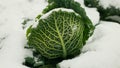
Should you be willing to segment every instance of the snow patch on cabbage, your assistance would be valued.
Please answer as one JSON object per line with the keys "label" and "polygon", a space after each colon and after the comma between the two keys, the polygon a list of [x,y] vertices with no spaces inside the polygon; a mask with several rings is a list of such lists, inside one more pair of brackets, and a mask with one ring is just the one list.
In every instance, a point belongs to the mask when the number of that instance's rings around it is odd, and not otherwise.
{"label": "snow patch on cabbage", "polygon": [[[57,8],[55,9],[54,9],[50,11],[45,14],[44,14],[40,17],[41,18],[37,20],[39,21],[41,19],[45,19],[54,11],[60,11],[58,10],[70,12],[74,12],[75,11],[71,9],[61,8]],[[38,22],[34,22],[33,26],[32,27],[32,28],[36,28],[38,24]],[[76,13],[74,13],[77,15],[80,15]]]}

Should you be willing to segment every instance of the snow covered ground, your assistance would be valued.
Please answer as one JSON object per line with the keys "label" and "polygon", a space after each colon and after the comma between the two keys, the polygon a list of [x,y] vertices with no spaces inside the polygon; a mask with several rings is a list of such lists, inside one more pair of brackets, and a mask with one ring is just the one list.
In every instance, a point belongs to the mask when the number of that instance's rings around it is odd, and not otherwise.
{"label": "snow covered ground", "polygon": [[85,46],[83,47],[82,51],[83,53],[79,56],[73,59],[69,60],[65,60],[59,64],[61,68],[120,68],[120,25],[114,22],[108,22],[102,21],[101,20],[100,25],[97,26],[93,35],[89,40]]}
{"label": "snow covered ground", "polygon": [[[26,29],[23,30],[22,27],[24,25],[20,24],[24,21],[24,18],[34,19],[37,15],[41,13],[42,9],[44,9],[45,6],[46,8],[47,2],[46,4],[45,0],[0,0],[0,68],[29,68],[24,66],[23,67],[22,62],[23,62],[25,57],[32,54],[31,53],[31,52],[27,50],[24,49],[25,44],[26,46],[27,41],[25,35]],[[100,25],[97,26],[93,36],[91,37],[86,45],[83,49],[83,54],[71,60],[66,60],[60,63],[60,66],[63,68],[69,68],[67,67],[74,68],[120,68],[120,58],[119,60],[120,54],[120,49],[119,51],[120,45],[119,47],[120,43],[120,25],[113,22],[108,22],[102,21],[101,20]],[[83,1],[84,0],[75,0],[81,3],[82,7],[84,7],[86,11],[87,14],[92,21],[94,25],[98,23],[99,21],[99,14],[96,10],[96,8],[88,8],[84,6]],[[29,23],[33,24],[33,21],[29,22]]]}
{"label": "snow covered ground", "polygon": [[40,13],[41,13],[42,9],[48,4],[43,0],[0,0],[0,49],[1,47],[0,52],[0,68],[28,68],[24,66],[23,67],[22,63],[24,60],[25,56],[29,55],[30,54],[32,53],[24,49],[24,47],[26,44],[25,30],[22,29],[22,24],[21,24],[24,20],[24,18],[28,18],[33,19]]}

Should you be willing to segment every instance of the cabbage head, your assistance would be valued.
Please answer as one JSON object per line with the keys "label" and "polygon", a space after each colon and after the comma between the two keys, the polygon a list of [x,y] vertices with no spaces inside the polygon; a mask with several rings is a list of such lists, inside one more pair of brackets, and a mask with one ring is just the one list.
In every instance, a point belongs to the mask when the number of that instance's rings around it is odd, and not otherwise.
{"label": "cabbage head", "polygon": [[46,17],[48,18],[39,19],[39,24],[35,27],[37,28],[31,28],[31,31],[29,36],[28,37],[28,43],[29,45],[34,47],[36,50],[40,52],[40,54],[49,59],[60,58],[66,58],[71,55],[75,55],[73,54],[80,52],[80,48],[82,48],[83,44],[83,38],[84,34],[83,33],[85,29],[84,24],[84,22],[82,20],[80,15],[74,12],[69,12],[60,10],[58,11],[54,11],[48,16]]}

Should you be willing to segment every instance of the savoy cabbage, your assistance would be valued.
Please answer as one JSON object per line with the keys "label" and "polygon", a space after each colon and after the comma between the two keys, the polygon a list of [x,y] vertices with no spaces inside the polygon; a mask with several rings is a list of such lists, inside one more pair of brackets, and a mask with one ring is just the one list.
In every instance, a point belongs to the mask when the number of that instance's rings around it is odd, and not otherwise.
{"label": "savoy cabbage", "polygon": [[[28,45],[34,49],[36,52],[37,50],[37,54],[39,54],[44,57],[48,59],[47,62],[48,62],[49,61],[51,63],[49,60],[53,59],[51,60],[54,62],[53,60],[57,60],[55,62],[58,60],[57,58],[62,59],[67,59],[73,57],[74,57],[80,54],[80,51],[83,46],[91,35],[93,34],[94,30],[95,27],[93,25],[91,21],[87,16],[84,9],[81,7],[79,3],[74,1],[75,0],[48,0],[48,6],[43,10],[42,14],[37,16],[37,21],[38,23],[36,27],[32,27],[34,26],[32,24],[28,29],[26,34],[27,36],[28,41]],[[63,11],[64,8],[67,11]],[[58,9],[57,11],[53,9]],[[72,12],[70,11],[67,10],[72,10]],[[42,17],[47,16],[44,18]],[[53,63],[55,64],[57,63]]]}
{"label": "savoy cabbage", "polygon": [[65,58],[69,55],[74,55],[74,53],[79,52],[80,49],[83,45],[83,35],[84,37],[83,33],[84,29],[85,29],[83,21],[81,20],[81,16],[79,15],[77,15],[73,12],[69,12],[58,10],[60,11],[53,11],[52,14],[51,14],[45,19],[41,19],[40,18],[39,23],[36,28],[32,28],[32,29],[31,33],[28,39],[29,40],[28,44],[33,46],[34,47],[44,56],[50,59],[55,58],[61,57]]}

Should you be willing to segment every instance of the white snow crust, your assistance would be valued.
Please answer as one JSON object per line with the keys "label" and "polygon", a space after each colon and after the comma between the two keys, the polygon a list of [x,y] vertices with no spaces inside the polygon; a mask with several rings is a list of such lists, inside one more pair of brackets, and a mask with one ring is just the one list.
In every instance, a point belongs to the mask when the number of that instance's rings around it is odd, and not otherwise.
{"label": "white snow crust", "polygon": [[[69,12],[73,12],[75,11],[71,9],[61,8],[57,8],[55,9],[54,9],[41,16],[40,19],[45,19],[54,11],[60,11],[58,10]],[[36,28],[38,24],[38,22],[37,22],[33,24],[32,28]],[[77,13],[74,14],[79,15]],[[39,20],[38,19],[38,21],[39,21]]]}
{"label": "white snow crust", "polygon": [[57,8],[55,9],[54,9],[43,15],[40,19],[44,19],[48,17],[53,11],[60,11],[58,10],[70,12],[74,12],[75,11],[71,9],[61,8]]}
{"label": "white snow crust", "polygon": [[[48,4],[45,1],[41,0],[0,0],[0,68],[29,68],[27,67],[22,65],[23,61],[24,63],[24,58],[27,56],[31,56],[32,52],[31,52],[28,50],[24,49],[24,46],[28,44],[27,43],[26,36],[25,37],[26,30],[23,30],[22,27],[24,25],[20,24],[24,21],[24,18],[28,18],[33,19],[40,13],[41,13],[42,9]],[[32,22],[31,24],[33,24]]]}
{"label": "white snow crust", "polygon": [[105,8],[107,8],[111,6],[113,6],[120,9],[120,0],[99,0],[99,4]]}

